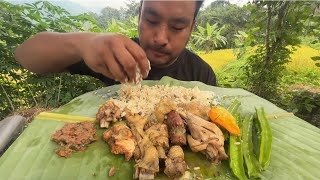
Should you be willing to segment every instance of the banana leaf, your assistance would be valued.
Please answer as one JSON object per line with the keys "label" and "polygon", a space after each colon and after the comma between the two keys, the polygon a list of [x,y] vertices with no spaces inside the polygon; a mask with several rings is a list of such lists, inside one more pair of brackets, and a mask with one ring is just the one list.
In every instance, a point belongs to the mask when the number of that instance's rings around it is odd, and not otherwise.
{"label": "banana leaf", "polygon": [[[0,159],[0,179],[42,179],[46,180],[51,179],[123,179],[132,179],[134,162],[132,161],[126,162],[123,155],[115,155],[111,153],[107,144],[100,138],[89,146],[85,151],[74,153],[68,158],[59,157],[54,151],[57,146],[57,144],[51,140],[51,134],[62,127],[65,123],[69,122],[89,120],[93,120],[98,110],[99,106],[112,96],[114,96],[120,85],[115,85],[84,94],[74,99],[67,104],[49,113],[43,113],[37,116],[28,126],[15,142],[9,148]],[[218,95],[222,96],[224,105],[228,106],[234,99],[238,99],[241,103],[240,110],[241,114],[254,113],[256,107],[264,107],[269,120],[273,135],[273,140],[270,166],[267,170],[262,172],[262,179],[320,179],[320,168],[320,129],[289,113],[279,108],[270,102],[247,91],[240,89],[221,88],[209,86],[199,82],[185,82],[172,79],[164,76],[160,81],[143,81],[143,84],[151,86],[156,84],[176,86],[183,86],[188,88],[199,87],[199,89],[213,91]],[[211,163],[201,154],[193,153],[186,149],[185,155],[191,177],[195,176],[200,177],[214,179],[235,179],[230,169],[227,160],[217,165]],[[116,171],[114,176],[108,178],[108,172],[111,167],[115,167]],[[168,178],[162,173],[158,173],[156,179],[164,179]],[[104,130],[98,128],[98,133],[100,137]]]}

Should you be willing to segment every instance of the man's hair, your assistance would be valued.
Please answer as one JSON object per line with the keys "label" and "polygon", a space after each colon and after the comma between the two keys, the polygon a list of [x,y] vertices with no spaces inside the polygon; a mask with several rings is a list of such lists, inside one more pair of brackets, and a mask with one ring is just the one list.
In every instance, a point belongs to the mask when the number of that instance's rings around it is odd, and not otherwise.
{"label": "man's hair", "polygon": [[[195,0],[196,4],[196,7],[194,15],[194,19],[195,19],[204,1],[205,0]],[[139,12],[141,10],[143,3],[144,0],[141,0],[140,3]]]}
{"label": "man's hair", "polygon": [[204,1],[205,0],[196,0],[196,8],[194,16],[194,20],[195,19]]}

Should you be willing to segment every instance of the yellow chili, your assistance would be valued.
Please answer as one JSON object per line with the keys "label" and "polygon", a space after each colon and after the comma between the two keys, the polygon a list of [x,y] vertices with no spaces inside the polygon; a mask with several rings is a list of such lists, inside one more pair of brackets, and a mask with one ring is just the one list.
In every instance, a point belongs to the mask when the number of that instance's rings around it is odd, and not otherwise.
{"label": "yellow chili", "polygon": [[210,110],[208,114],[210,118],[213,122],[218,124],[223,127],[229,132],[232,134],[239,136],[240,136],[240,129],[236,122],[235,118],[232,115],[228,110],[221,106],[213,106]]}

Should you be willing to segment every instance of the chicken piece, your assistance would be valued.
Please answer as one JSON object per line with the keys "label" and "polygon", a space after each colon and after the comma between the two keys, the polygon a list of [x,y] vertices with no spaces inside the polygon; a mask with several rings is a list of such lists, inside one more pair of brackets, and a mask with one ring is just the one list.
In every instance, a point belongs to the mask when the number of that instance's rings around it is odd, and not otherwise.
{"label": "chicken piece", "polygon": [[126,114],[125,116],[128,123],[137,142],[137,145],[134,154],[136,163],[135,168],[134,178],[145,179],[154,179],[154,175],[158,172],[159,172],[159,161],[158,156],[159,158],[158,152],[156,148],[150,140],[148,136],[143,130],[143,128],[147,121],[147,117],[145,116],[143,117],[138,114],[133,114],[129,109],[125,109]]}
{"label": "chicken piece", "polygon": [[178,178],[182,176],[185,173],[186,169],[186,163],[184,159],[184,154],[183,149],[179,146],[176,145],[171,147],[168,153],[168,157],[165,161],[165,168],[164,173],[170,178]]}
{"label": "chicken piece", "polygon": [[156,148],[160,159],[165,159],[166,157],[166,152],[169,148],[168,130],[166,124],[159,124],[159,123],[152,126],[148,129],[145,132],[150,140]]}
{"label": "chicken piece", "polygon": [[148,116],[142,116],[138,114],[133,114],[129,109],[125,109],[125,117],[131,129],[131,130],[135,130],[138,134],[139,136],[143,136],[145,134],[143,129],[147,121]]}
{"label": "chicken piece", "polygon": [[161,123],[164,121],[165,117],[170,111],[178,109],[177,108],[176,104],[174,104],[170,99],[166,98],[165,98],[163,99],[162,99],[155,105],[155,109],[154,114],[158,122]]}
{"label": "chicken piece", "polygon": [[180,116],[178,112],[174,111],[172,111],[167,114],[167,118],[164,122],[167,124],[169,132],[170,142],[175,145],[186,145],[186,131],[184,121]]}
{"label": "chicken piece", "polygon": [[210,110],[210,106],[208,105],[204,105],[200,103],[196,102],[192,102],[188,103],[182,103],[178,104],[178,108],[179,107],[183,109],[186,111],[191,113],[202,118],[202,119],[209,120],[208,113]]}
{"label": "chicken piece", "polygon": [[146,137],[142,139],[142,140],[138,145],[140,149],[141,154],[140,159],[138,159],[136,160],[135,169],[135,173],[134,178],[145,179],[154,179],[155,174],[158,172],[159,172],[159,165],[158,152],[154,145],[152,143],[148,138],[149,137]]}
{"label": "chicken piece", "polygon": [[148,129],[152,126],[159,123],[154,113],[152,113],[148,116],[147,121],[144,127],[144,130]]}
{"label": "chicken piece", "polygon": [[134,136],[136,141],[138,144],[137,143],[134,153],[135,160],[140,159],[141,154],[140,149],[138,146],[138,145],[142,140],[145,135],[144,130],[143,131],[144,126],[147,121],[147,118],[145,117],[143,117],[137,114],[133,114],[129,109],[125,109],[125,117],[130,128]]}
{"label": "chicken piece", "polygon": [[99,124],[101,128],[108,128],[111,122],[115,122],[121,119],[121,111],[119,107],[115,105],[113,101],[111,100],[110,100],[105,103],[105,104],[100,107],[97,114],[96,115],[96,119]]}
{"label": "chicken piece", "polygon": [[124,154],[126,159],[124,160],[129,161],[133,155],[136,145],[137,144],[135,140],[131,131],[125,124],[120,123],[112,126],[112,128],[104,132],[103,137],[104,140],[108,143],[111,148],[111,152],[115,154]]}
{"label": "chicken piece", "polygon": [[193,152],[200,152],[206,155],[208,159],[212,161],[213,162],[217,163],[221,160],[227,159],[228,157],[226,153],[225,154],[224,143],[224,137],[222,131],[213,123],[205,120],[191,113],[187,112],[179,112],[180,114],[186,121],[191,134],[191,137],[189,134],[188,139],[188,143],[190,147]]}

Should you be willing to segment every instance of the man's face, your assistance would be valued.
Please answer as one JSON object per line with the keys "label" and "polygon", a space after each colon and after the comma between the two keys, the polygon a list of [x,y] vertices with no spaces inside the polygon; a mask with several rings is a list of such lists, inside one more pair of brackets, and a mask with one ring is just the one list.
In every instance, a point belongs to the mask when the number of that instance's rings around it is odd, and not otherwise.
{"label": "man's face", "polygon": [[185,47],[191,34],[194,22],[194,16],[196,5],[195,1],[143,1],[143,4],[141,8],[139,23],[139,39],[141,47],[145,50],[146,54],[152,65],[159,66],[164,66],[176,59]]}

